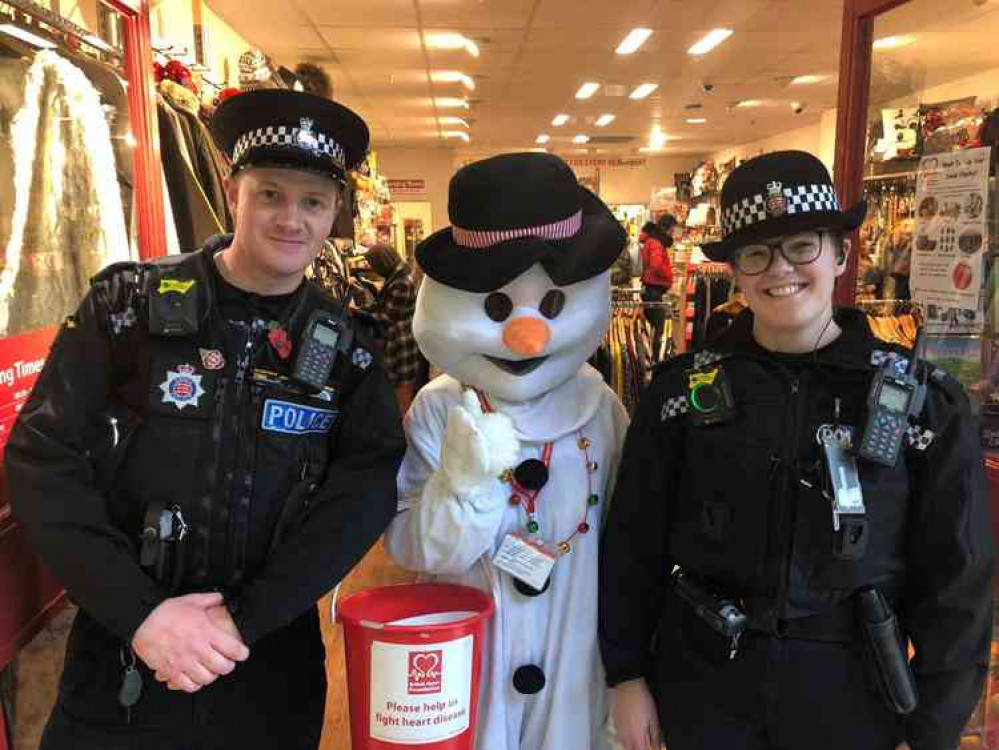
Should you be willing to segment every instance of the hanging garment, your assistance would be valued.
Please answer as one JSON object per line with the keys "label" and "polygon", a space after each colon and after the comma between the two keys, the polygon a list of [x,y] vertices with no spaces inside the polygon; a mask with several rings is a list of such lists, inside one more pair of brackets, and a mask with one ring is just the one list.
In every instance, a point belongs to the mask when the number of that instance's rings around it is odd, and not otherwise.
{"label": "hanging garment", "polygon": [[193,168],[193,159],[180,115],[160,97],[157,108],[160,131],[162,161],[167,181],[171,209],[176,226],[181,251],[189,252],[200,248],[206,238],[222,233],[222,226],[200,184]]}
{"label": "hanging garment", "polygon": [[129,260],[129,245],[108,125],[97,91],[79,69],[52,51],[39,51],[27,73],[23,105],[11,125],[15,190],[12,226],[6,249],[5,266],[0,275],[0,335],[12,336],[56,324],[74,310],[88,288],[89,279],[108,263]]}

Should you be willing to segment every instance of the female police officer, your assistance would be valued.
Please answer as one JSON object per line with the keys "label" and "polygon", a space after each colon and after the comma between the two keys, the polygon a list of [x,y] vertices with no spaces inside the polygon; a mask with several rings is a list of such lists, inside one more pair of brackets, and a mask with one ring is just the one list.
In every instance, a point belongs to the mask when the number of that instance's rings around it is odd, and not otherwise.
{"label": "female police officer", "polygon": [[357,325],[342,316],[342,305],[302,278],[330,232],[347,170],[364,158],[369,130],[356,114],[328,100],[292,91],[246,92],[223,103],[213,119],[213,135],[234,161],[226,192],[236,220],[235,235],[209,241],[201,251],[150,263],[114,265],[95,278],[92,290],[59,333],[43,372],[13,432],[6,455],[12,505],[41,555],[80,607],[69,641],[59,699],[42,740],[44,750],[166,750],[250,747],[304,750],[318,746],[325,702],[324,654],[315,601],[335,586],[375,541],[396,511],[395,475],[405,447],[392,388]]}
{"label": "female police officer", "polygon": [[[932,366],[908,367],[909,352],[874,339],[861,313],[831,308],[834,281],[844,270],[849,244],[842,236],[862,223],[864,204],[841,213],[826,169],[816,158],[801,152],[778,152],[753,159],[733,172],[721,195],[725,239],[704,249],[711,258],[730,262],[750,307],[709,350],[675,359],[658,370],[630,429],[604,541],[600,589],[602,654],[615,697],[614,719],[626,750],[659,749],[660,733],[671,750],[711,749],[892,748],[906,740],[915,750],[951,750],[981,693],[989,652],[994,557],[978,436],[961,386]],[[904,661],[902,631],[916,649],[910,670]]]}

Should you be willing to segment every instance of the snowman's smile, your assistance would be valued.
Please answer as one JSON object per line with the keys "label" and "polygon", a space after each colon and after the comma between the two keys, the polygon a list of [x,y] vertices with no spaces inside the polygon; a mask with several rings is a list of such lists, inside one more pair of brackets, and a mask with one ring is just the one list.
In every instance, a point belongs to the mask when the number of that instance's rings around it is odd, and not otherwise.
{"label": "snowman's smile", "polygon": [[522,360],[510,360],[484,355],[482,356],[501,369],[516,376],[521,376],[526,375],[540,367],[549,357],[540,357]]}

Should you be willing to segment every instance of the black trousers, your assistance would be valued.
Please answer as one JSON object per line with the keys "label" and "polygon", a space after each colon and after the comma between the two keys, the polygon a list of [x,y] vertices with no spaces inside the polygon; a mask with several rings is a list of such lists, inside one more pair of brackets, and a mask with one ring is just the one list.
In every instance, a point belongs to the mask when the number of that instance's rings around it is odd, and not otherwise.
{"label": "black trousers", "polygon": [[58,699],[43,735],[40,750],[218,750],[236,748],[273,748],[283,750],[315,750],[319,745],[326,699],[325,651],[321,637],[317,612],[313,609],[286,627],[251,645],[251,657],[233,672],[193,695],[167,690],[143,665],[139,668],[143,678],[143,693],[129,716],[117,701],[122,677],[121,642],[81,610],[76,619],[67,646],[67,656]]}
{"label": "black trousers", "polygon": [[[644,316],[652,327],[653,349],[653,355],[655,362],[659,359],[665,324],[666,314],[665,307],[645,307]],[[644,286],[641,295],[644,302],[662,302],[667,291],[666,287],[650,286]]]}
{"label": "black trousers", "polygon": [[904,721],[885,707],[870,681],[862,643],[829,643],[747,634],[742,643],[742,651],[735,660],[721,663],[704,659],[698,651],[697,635],[690,636],[689,623],[665,627],[659,642],[655,691],[666,745],[671,750],[860,750],[894,750],[903,739]]}

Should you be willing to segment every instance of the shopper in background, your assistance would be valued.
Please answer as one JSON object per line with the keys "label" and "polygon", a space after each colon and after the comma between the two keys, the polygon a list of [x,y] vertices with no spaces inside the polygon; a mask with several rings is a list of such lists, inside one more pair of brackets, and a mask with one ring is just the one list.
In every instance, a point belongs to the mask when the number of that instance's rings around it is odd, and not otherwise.
{"label": "shopper in background", "polygon": [[[640,234],[643,290],[642,295],[644,302],[661,303],[672,285],[673,279],[672,267],[669,256],[669,251],[673,243],[672,232],[678,223],[671,214],[663,214],[657,222],[648,222],[644,225]],[[650,306],[645,308],[645,316],[653,327],[653,350],[657,356],[661,349],[661,344],[665,321],[665,308]]]}
{"label": "shopper in background", "polygon": [[378,243],[368,250],[365,257],[372,270],[383,279],[384,283],[373,307],[368,310],[382,326],[385,339],[384,354],[384,364],[390,379],[394,385],[401,413],[405,414],[415,395],[421,371],[422,358],[412,331],[412,324],[416,303],[417,289],[411,268],[392,247]]}
{"label": "shopper in background", "polygon": [[[851,248],[844,235],[859,226],[867,209],[863,203],[841,213],[826,167],[804,152],[777,152],[751,160],[732,173],[721,193],[725,240],[703,248],[712,260],[729,262],[750,307],[705,351],[676,358],[657,372],[629,431],[601,553],[600,640],[610,686],[615,686],[615,722],[626,750],[658,749],[661,739],[672,750],[735,748],[742,750],[892,750],[904,740],[915,750],[952,750],[982,693],[990,651],[995,557],[979,435],[962,385],[942,371],[921,362],[917,372],[926,401],[886,384],[876,422],[867,404],[874,383],[907,370],[910,350],[875,339],[859,310],[832,310],[832,292]],[[880,428],[891,409],[909,414],[898,455],[887,449],[896,434],[881,431],[874,460],[857,451],[867,424]],[[916,652],[910,666],[905,652],[908,640]]]}
{"label": "shopper in background", "polygon": [[[347,170],[364,157],[369,129],[352,111],[311,95],[283,90],[260,90],[227,99],[214,114],[212,133],[234,163],[225,187],[236,221],[235,235],[211,239],[200,252],[143,263],[116,263],[100,273],[76,314],[67,318],[6,446],[6,467],[12,508],[43,559],[80,607],[69,640],[59,697],[42,739],[43,750],[149,750],[318,747],[323,723],[326,689],[325,654],[315,602],[338,584],[382,533],[396,509],[395,476],[404,452],[403,434],[391,386],[358,320],[340,321],[356,334],[324,375],[314,357],[299,356],[320,334],[310,326],[314,314],[339,317],[342,305],[303,277],[328,236]],[[294,139],[268,138],[280,129]]]}

